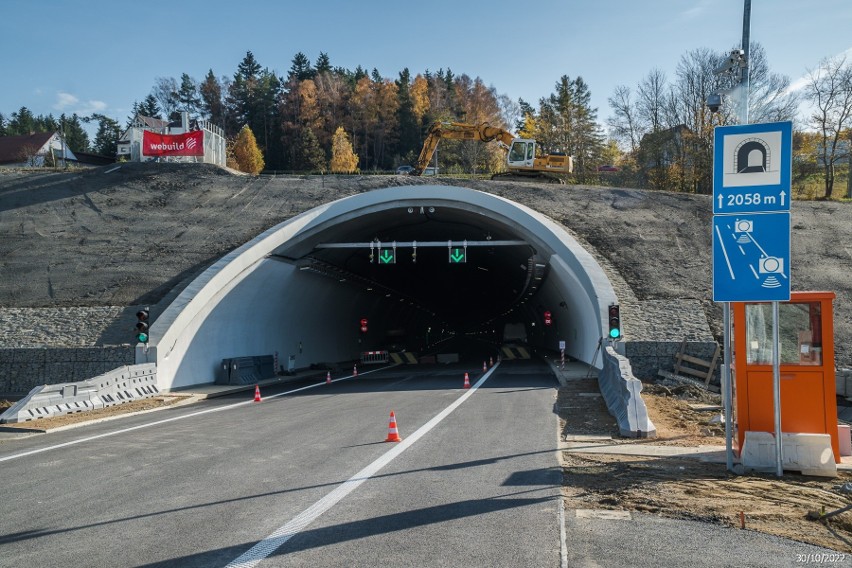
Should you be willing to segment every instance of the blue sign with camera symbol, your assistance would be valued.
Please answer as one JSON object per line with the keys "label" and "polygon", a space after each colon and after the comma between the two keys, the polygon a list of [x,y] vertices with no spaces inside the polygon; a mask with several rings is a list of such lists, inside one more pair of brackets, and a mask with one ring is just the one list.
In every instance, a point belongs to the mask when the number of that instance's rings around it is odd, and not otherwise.
{"label": "blue sign with camera symbol", "polygon": [[790,253],[791,247],[790,212],[713,216],[713,301],[718,302],[749,302],[790,301]]}

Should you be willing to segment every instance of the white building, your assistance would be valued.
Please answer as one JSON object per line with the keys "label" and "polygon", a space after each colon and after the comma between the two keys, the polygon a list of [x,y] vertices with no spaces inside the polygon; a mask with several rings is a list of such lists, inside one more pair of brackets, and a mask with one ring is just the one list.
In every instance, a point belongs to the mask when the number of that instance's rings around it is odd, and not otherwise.
{"label": "white building", "polygon": [[42,167],[46,164],[50,166],[64,167],[68,163],[77,163],[77,158],[67,146],[58,132],[44,132],[26,135],[0,137],[0,167]]}
{"label": "white building", "polygon": [[[190,121],[187,113],[182,113],[180,122],[170,122],[137,114],[131,124],[118,140],[117,147],[117,158],[124,157],[130,161],[137,162],[160,160],[166,160],[170,162],[196,162],[211,163],[222,166],[226,166],[226,154],[224,133],[221,128],[205,120],[196,120]],[[159,134],[166,135],[183,134],[191,131],[204,130],[204,157],[178,156],[171,156],[166,158],[143,155],[142,148],[143,132],[147,131]]]}

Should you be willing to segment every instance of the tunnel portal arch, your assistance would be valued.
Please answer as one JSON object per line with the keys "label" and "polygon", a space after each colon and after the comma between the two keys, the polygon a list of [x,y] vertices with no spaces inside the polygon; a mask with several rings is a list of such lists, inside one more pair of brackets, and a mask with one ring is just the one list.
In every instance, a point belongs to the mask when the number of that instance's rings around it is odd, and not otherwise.
{"label": "tunnel portal arch", "polygon": [[[416,224],[405,220],[432,209],[438,219],[429,230],[434,235],[491,232],[523,241],[547,269],[547,276],[528,298],[519,298],[517,312],[512,317],[534,319],[544,305],[553,313],[553,325],[542,328],[528,340],[541,348],[556,349],[560,340],[566,341],[566,355],[600,366],[601,357],[595,357],[605,326],[608,305],[618,302],[610,281],[593,257],[560,225],[540,213],[499,196],[460,187],[433,185],[395,187],[362,193],[319,206],[271,228],[220,259],[187,286],[151,326],[149,345],[137,347],[136,362],[157,362],[159,386],[165,390],[213,382],[224,358],[278,353],[281,367],[293,360],[297,368],[314,363],[354,359],[364,344],[353,323],[367,316],[373,329],[391,328],[402,320],[413,326],[425,325],[437,316],[431,308],[397,290],[377,290],[362,273],[335,272],[339,266],[322,275],[315,269],[318,244],[357,240],[371,232],[418,235]],[[509,270],[499,260],[482,271]],[[502,274],[493,274],[495,284],[506,279]]]}

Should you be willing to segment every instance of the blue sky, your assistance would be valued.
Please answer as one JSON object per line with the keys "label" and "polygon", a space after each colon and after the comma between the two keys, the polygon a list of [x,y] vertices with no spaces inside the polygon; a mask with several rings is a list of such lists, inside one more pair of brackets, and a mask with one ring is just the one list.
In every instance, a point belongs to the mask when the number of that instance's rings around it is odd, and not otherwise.
{"label": "blue sky", "polygon": [[[742,34],[743,0],[541,0],[534,2],[496,0],[366,1],[152,0],[129,2],[94,0],[0,0],[0,112],[7,116],[25,105],[36,114],[100,112],[124,122],[134,101],[141,101],[151,90],[157,77],[179,77],[184,72],[200,81],[210,68],[217,76],[232,75],[249,49],[262,66],[285,75],[296,52],[304,52],[313,63],[320,52],[327,52],[333,66],[377,68],[384,77],[395,78],[405,66],[414,74],[442,68],[480,78],[500,93],[534,103],[551,93],[559,76],[584,77],[602,121],[610,112],[606,101],[618,84],[634,87],[655,66],[672,76],[681,54],[702,47],[723,51],[739,45]],[[824,59],[846,52],[852,60],[852,2],[848,0],[752,0],[751,38],[763,44],[773,71],[798,79]]]}

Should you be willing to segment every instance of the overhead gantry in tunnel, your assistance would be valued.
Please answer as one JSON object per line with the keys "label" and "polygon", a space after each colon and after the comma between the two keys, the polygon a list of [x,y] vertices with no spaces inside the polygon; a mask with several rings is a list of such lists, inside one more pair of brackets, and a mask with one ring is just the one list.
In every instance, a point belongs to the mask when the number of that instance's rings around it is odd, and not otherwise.
{"label": "overhead gantry in tunnel", "polygon": [[[601,357],[595,357],[606,324],[608,305],[617,302],[612,286],[600,266],[562,227],[538,212],[494,195],[463,188],[443,186],[404,186],[372,191],[322,205],[274,227],[219,260],[191,283],[151,326],[149,345],[137,347],[137,362],[156,362],[160,388],[171,389],[214,381],[223,358],[277,354],[280,362],[291,362],[296,368],[357,359],[362,351],[392,347],[418,352],[446,334],[474,334],[500,341],[505,324],[523,325],[530,345],[553,350],[564,340],[567,355],[600,366]],[[369,320],[366,333],[360,329],[361,319]],[[551,312],[551,325],[545,325],[544,312]]]}

